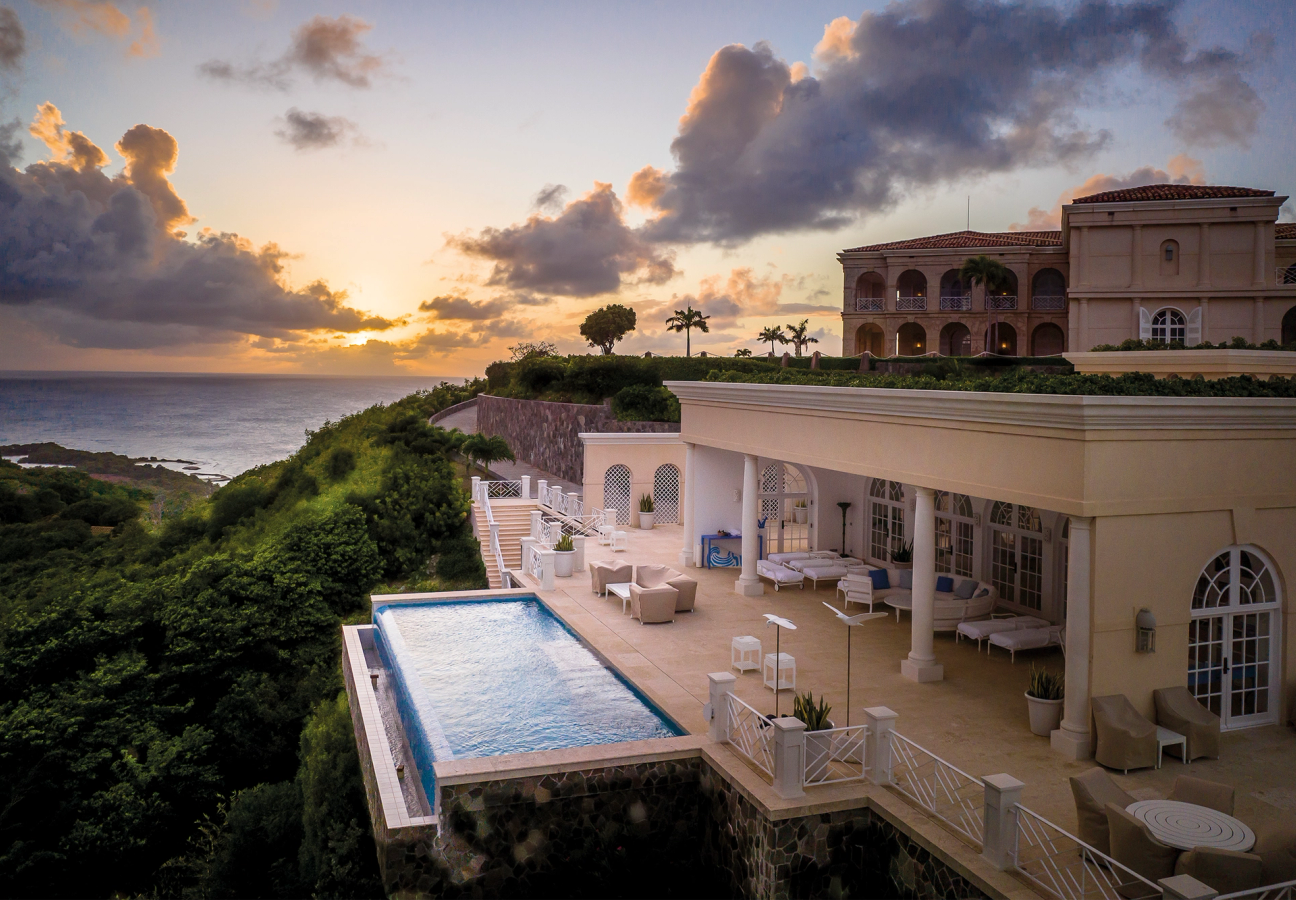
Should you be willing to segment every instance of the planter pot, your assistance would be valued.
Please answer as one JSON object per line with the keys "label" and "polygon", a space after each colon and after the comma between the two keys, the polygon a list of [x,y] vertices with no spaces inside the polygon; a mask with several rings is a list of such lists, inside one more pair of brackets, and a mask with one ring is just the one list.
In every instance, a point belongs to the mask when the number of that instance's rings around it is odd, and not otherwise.
{"label": "planter pot", "polygon": [[[805,732],[805,743],[806,765],[807,771],[814,773],[821,771],[826,765],[833,751],[834,737],[828,730]],[[827,725],[829,729],[836,728],[834,724],[830,719]]]}
{"label": "planter pot", "polygon": [[556,577],[571,577],[573,574],[576,551],[555,551],[554,560],[554,573]]}
{"label": "planter pot", "polygon": [[655,513],[651,513],[639,512],[639,528],[645,530],[651,530],[654,526]]}
{"label": "planter pot", "polygon": [[1059,728],[1063,709],[1063,699],[1049,700],[1034,697],[1026,693],[1030,720],[1030,727],[1033,734],[1040,736],[1049,736],[1052,731]]}
{"label": "planter pot", "polygon": [[891,562],[889,566],[898,570],[905,569],[913,569],[913,562]]}
{"label": "planter pot", "polygon": [[808,508],[802,507],[794,507],[793,511],[795,524],[806,524],[808,520]]}

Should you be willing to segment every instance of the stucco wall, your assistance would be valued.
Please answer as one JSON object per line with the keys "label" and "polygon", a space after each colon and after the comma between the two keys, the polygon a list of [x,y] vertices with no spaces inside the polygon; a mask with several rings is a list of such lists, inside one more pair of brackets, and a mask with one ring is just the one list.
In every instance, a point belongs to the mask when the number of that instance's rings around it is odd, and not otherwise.
{"label": "stucco wall", "polygon": [[612,443],[586,442],[584,449],[584,470],[583,497],[587,508],[605,508],[605,477],[608,469],[616,465],[625,465],[631,472],[630,518],[629,525],[639,527],[639,498],[645,494],[655,497],[654,486],[656,472],[662,465],[674,465],[679,474],[678,518],[668,519],[661,508],[656,509],[656,524],[673,524],[683,521],[683,504],[685,493],[685,446],[677,440],[666,443],[655,441],[642,443],[616,442]]}
{"label": "stucco wall", "polygon": [[574,404],[501,398],[482,394],[477,399],[477,422],[480,433],[503,436],[519,459],[576,484],[584,483],[583,466],[584,448],[579,436],[581,432],[671,433],[679,431],[679,423],[618,421],[607,405]]}

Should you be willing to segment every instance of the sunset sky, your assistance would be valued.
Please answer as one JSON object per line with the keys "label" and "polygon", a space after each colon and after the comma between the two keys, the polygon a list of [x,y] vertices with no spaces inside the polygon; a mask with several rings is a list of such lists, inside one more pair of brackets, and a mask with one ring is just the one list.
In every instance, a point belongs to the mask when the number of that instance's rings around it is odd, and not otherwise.
{"label": "sunset sky", "polygon": [[664,332],[663,319],[688,303],[712,316],[710,335],[694,335],[692,348],[727,354],[754,341],[760,327],[808,318],[824,352],[840,352],[840,248],[964,228],[969,195],[974,230],[1057,227],[1061,199],[1110,187],[1175,179],[1296,190],[1296,95],[1288,45],[1296,27],[1296,3],[1050,3],[913,0],[891,3],[300,3],[265,1],[143,4],[84,0],[0,3],[0,239],[0,371],[29,369],[474,375],[520,340],[552,340],[565,352],[590,352],[576,331],[586,312],[613,301],[636,308],[640,327],[618,350],[683,352],[683,336]]}

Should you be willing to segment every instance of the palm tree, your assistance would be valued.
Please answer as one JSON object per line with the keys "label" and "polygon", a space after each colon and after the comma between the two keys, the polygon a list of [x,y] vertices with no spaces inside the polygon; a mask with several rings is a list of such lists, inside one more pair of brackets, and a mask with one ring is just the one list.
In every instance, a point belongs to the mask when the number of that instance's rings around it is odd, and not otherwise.
{"label": "palm tree", "polygon": [[803,320],[797,325],[788,324],[786,327],[788,331],[788,337],[787,342],[793,344],[795,349],[795,355],[801,358],[803,349],[807,344],[818,343],[818,339],[808,335],[808,318]]}
{"label": "palm tree", "polygon": [[782,328],[775,326],[762,329],[758,336],[758,342],[768,342],[771,347],[771,356],[775,351],[775,343],[784,344],[788,344],[788,338],[784,333]]}
{"label": "palm tree", "polygon": [[483,469],[492,463],[502,460],[515,461],[515,456],[507,442],[503,437],[497,435],[489,436],[480,433],[476,433],[467,437],[463,442],[460,449],[464,456],[468,458],[470,466],[475,465]]}
{"label": "palm tree", "polygon": [[752,351],[747,348],[739,348],[734,354],[736,358],[748,358],[752,357]]}
{"label": "palm tree", "polygon": [[704,333],[709,333],[709,327],[706,321],[711,317],[703,315],[700,311],[692,309],[691,304],[684,311],[676,310],[674,316],[666,320],[666,325],[668,329],[677,333],[681,331],[686,332],[686,356],[691,356],[691,331],[694,327]]}
{"label": "palm tree", "polygon": [[[975,285],[982,285],[987,295],[992,291],[1001,289],[1011,283],[1010,279],[1011,275],[1010,270],[996,259],[983,255],[967,258],[959,272],[960,281],[969,289]],[[986,351],[990,353],[997,331],[991,324],[991,305],[987,300],[986,304],[987,320]]]}

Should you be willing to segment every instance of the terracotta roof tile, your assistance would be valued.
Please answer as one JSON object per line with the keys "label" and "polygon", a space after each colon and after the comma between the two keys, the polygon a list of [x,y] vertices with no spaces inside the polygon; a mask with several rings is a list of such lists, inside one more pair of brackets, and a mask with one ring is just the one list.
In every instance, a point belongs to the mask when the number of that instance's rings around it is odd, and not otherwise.
{"label": "terracotta roof tile", "polygon": [[1089,203],[1136,202],[1155,201],[1190,200],[1226,198],[1269,197],[1274,195],[1274,191],[1230,186],[1173,184],[1155,184],[1119,190],[1109,191],[1072,199],[1073,204]]}
{"label": "terracotta roof tile", "polygon": [[1296,223],[1278,223],[1275,227],[1275,233],[1276,239],[1283,240],[1292,240],[1296,239]]}
{"label": "terracotta roof tile", "polygon": [[964,230],[957,232],[850,248],[842,252],[881,251],[879,250],[990,248],[1015,246],[1060,247],[1062,243],[1060,231],[981,232]]}

